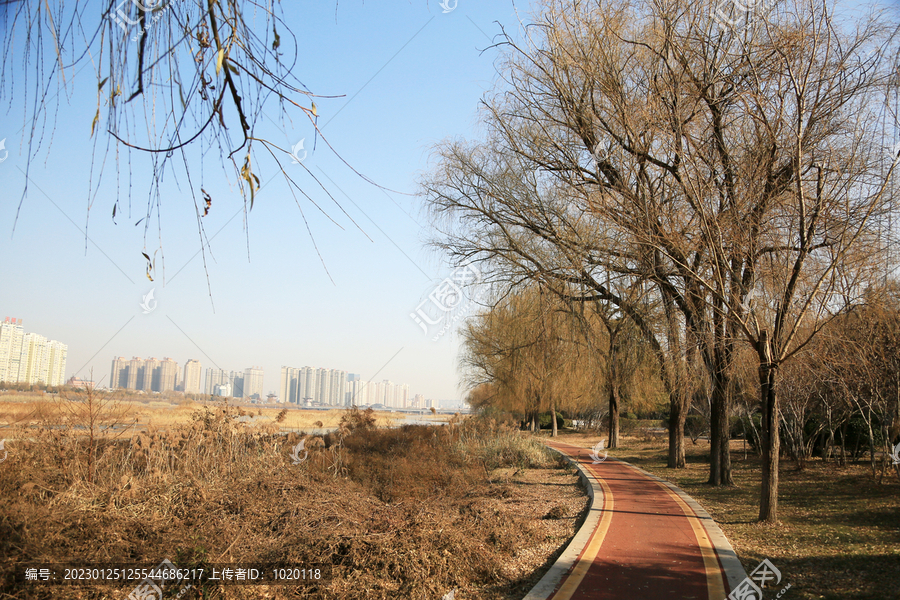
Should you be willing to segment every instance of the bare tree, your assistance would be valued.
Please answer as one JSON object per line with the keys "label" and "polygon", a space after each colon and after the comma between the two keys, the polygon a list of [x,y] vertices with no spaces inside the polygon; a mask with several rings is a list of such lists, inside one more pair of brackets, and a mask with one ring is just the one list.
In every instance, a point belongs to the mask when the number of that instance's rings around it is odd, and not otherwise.
{"label": "bare tree", "polygon": [[130,416],[132,412],[118,394],[97,390],[91,382],[83,390],[73,393],[61,392],[59,398],[60,411],[66,418],[73,429],[71,431],[77,447],[80,447],[79,437],[85,433],[87,438],[87,446],[85,453],[87,475],[86,479],[88,483],[93,483],[98,446],[104,439],[116,439],[137,421]]}
{"label": "bare tree", "polygon": [[[556,293],[566,302],[577,325],[577,333],[600,372],[605,374],[605,394],[607,398],[608,438],[607,448],[617,448],[619,444],[619,421],[624,392],[633,398],[638,392],[639,384],[637,378],[647,376],[647,371],[641,368],[648,360],[647,344],[632,320],[614,304],[597,298],[592,302],[583,301],[584,294],[575,294],[570,287],[554,288]],[[629,290],[617,290],[621,297],[630,297],[630,304],[634,305],[640,290],[638,286]]]}

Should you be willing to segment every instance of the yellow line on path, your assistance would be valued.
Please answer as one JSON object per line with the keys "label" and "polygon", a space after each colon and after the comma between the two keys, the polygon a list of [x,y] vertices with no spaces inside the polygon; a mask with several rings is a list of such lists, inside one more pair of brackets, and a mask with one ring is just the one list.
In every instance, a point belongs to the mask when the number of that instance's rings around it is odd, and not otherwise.
{"label": "yellow line on path", "polygon": [[725,590],[722,573],[713,544],[700,519],[678,494],[662,482],[656,481],[675,501],[683,511],[691,526],[699,546],[704,564],[709,600],[725,600],[727,595]]}
{"label": "yellow line on path", "polygon": [[[603,504],[601,518],[593,535],[578,560],[576,564],[563,584],[553,597],[553,600],[569,600],[578,588],[597,556],[604,540],[610,525],[614,503],[611,490],[606,482],[591,470],[591,474],[599,483],[603,491]],[[584,468],[589,469],[589,465],[583,464]]]}

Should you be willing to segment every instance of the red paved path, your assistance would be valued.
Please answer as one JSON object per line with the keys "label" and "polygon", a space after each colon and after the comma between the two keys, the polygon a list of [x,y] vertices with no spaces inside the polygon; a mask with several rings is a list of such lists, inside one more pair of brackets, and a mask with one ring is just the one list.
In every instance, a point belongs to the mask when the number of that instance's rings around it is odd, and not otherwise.
{"label": "red paved path", "polygon": [[611,459],[595,464],[590,455],[590,450],[558,442],[550,442],[551,446],[573,457],[599,480],[604,498],[596,504],[602,509],[600,521],[575,566],[552,596],[552,600],[675,600],[725,600],[727,581],[700,519],[674,492],[627,464]]}

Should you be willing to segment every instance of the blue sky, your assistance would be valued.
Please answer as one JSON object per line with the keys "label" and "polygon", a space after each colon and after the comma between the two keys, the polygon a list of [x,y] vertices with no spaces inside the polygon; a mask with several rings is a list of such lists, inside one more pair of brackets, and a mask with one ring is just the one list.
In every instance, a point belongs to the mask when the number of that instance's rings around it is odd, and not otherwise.
{"label": "blue sky", "polygon": [[[338,224],[331,222],[300,196],[300,203],[328,269],[327,274],[315,251],[294,198],[270,161],[256,165],[263,187],[245,223],[241,196],[212,156],[190,164],[214,200],[204,224],[212,245],[207,255],[208,287],[190,193],[171,176],[164,181],[159,228],[155,219],[146,238],[143,224],[134,226],[146,211],[149,159],[138,153],[131,154],[131,208],[126,197],[114,222],[110,217],[117,185],[113,160],[107,161],[105,178],[88,213],[92,142],[89,129],[96,107],[96,83],[88,69],[72,78],[61,96],[52,143],[31,164],[29,189],[13,231],[13,221],[25,182],[27,130],[22,119],[24,98],[19,89],[4,97],[0,134],[10,155],[0,165],[0,254],[4,279],[0,291],[0,316],[22,317],[26,329],[69,344],[67,374],[107,379],[113,356],[172,357],[180,363],[196,357],[203,365],[237,370],[258,364],[265,369],[265,391],[277,391],[281,365],[341,368],[374,379],[410,384],[411,393],[439,399],[461,398],[457,371],[458,335],[447,334],[432,342],[413,321],[409,314],[451,270],[440,255],[424,246],[432,231],[415,192],[417,179],[428,167],[431,147],[443,138],[479,136],[476,105],[495,80],[496,49],[486,49],[503,24],[510,33],[519,31],[518,16],[527,17],[527,2],[462,0],[447,14],[435,0],[386,3],[341,0],[335,12],[335,2],[284,3],[287,17],[302,49],[298,77],[313,93],[345,97],[316,101],[324,134],[350,165],[383,186],[402,193],[386,192],[360,179],[320,143],[312,153],[313,129],[298,111],[292,113],[292,125],[281,126],[276,103],[270,103],[257,133],[288,149],[302,139],[308,154],[303,161],[347,211],[348,219],[296,164],[294,176]],[[154,283],[145,278],[142,251],[160,248]],[[143,315],[141,301],[152,289],[157,303],[154,311]]]}

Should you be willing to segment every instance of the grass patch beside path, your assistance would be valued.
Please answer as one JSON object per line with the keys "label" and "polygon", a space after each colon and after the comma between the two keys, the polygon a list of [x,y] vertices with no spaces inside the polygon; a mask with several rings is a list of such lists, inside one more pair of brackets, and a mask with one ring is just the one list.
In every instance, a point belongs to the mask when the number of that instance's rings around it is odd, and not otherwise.
{"label": "grass patch beside path", "polygon": [[[741,441],[732,441],[732,456],[735,487],[715,488],[707,485],[709,444],[701,439],[696,445],[686,440],[686,469],[666,469],[667,441],[665,437],[654,440],[627,437],[620,448],[608,451],[610,456],[627,461],[674,483],[700,503],[720,525],[748,573],[767,557],[782,573],[782,587],[790,583],[791,587],[782,598],[789,600],[900,600],[900,484],[894,474],[881,485],[873,481],[868,463],[840,467],[835,463],[813,459],[799,472],[792,461],[783,460],[780,469],[779,504],[779,524],[774,526],[757,523],[760,482],[759,459],[750,451],[745,460]],[[594,435],[563,433],[559,441],[591,448],[602,437]]]}

